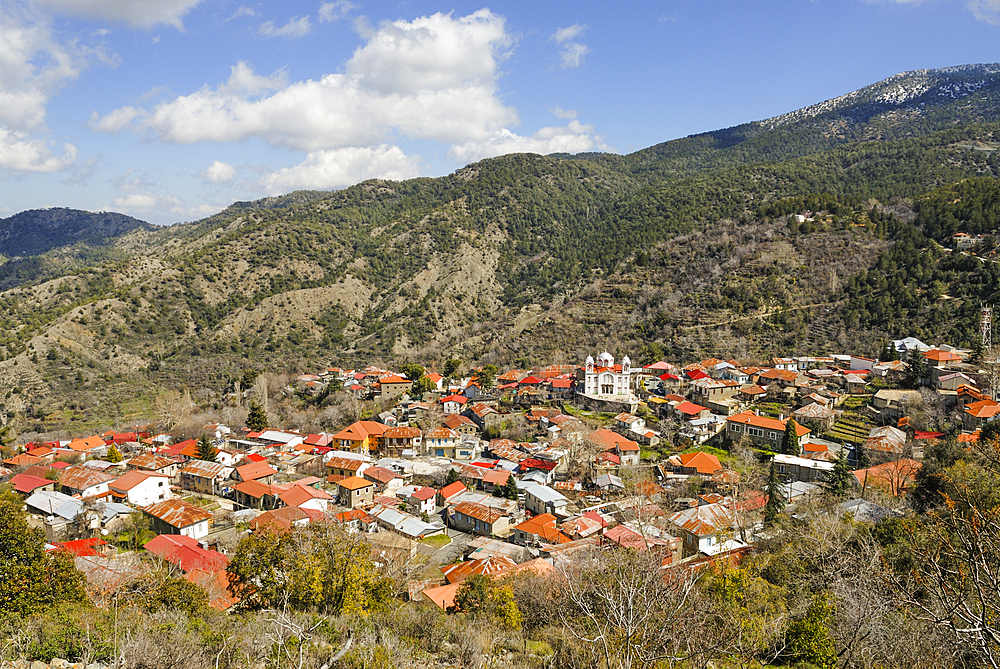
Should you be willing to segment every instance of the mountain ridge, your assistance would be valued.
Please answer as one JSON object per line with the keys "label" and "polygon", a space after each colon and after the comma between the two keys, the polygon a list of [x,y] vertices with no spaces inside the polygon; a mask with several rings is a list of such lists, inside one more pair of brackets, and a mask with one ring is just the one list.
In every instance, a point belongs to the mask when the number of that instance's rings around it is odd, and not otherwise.
{"label": "mountain ridge", "polygon": [[[321,360],[345,365],[416,359],[431,366],[449,357],[529,366],[538,358],[571,363],[597,345],[640,350],[653,344],[682,359],[726,353],[746,357],[845,346],[873,354],[898,321],[858,318],[862,306],[843,288],[885,259],[898,239],[909,239],[916,214],[912,199],[971,177],[1000,177],[1000,114],[991,102],[995,89],[980,86],[962,98],[910,119],[869,116],[837,137],[824,137],[832,112],[766,129],[753,124],[665,143],[625,156],[586,154],[572,157],[511,154],[472,163],[447,176],[398,182],[369,180],[337,192],[304,191],[233,205],[208,219],[161,228],[133,227],[96,248],[58,247],[0,268],[0,315],[7,333],[0,337],[0,411],[48,427],[71,420],[68,406],[124,407],[168,387],[221,388],[244,367],[294,369]],[[960,344],[973,337],[967,299],[925,306],[919,287],[908,293],[916,303],[892,312],[931,315],[950,324],[914,324],[920,333],[946,332]],[[958,68],[953,81],[967,81],[970,70]],[[1000,286],[985,277],[983,295]],[[812,219],[800,224],[788,215],[805,213]]]}

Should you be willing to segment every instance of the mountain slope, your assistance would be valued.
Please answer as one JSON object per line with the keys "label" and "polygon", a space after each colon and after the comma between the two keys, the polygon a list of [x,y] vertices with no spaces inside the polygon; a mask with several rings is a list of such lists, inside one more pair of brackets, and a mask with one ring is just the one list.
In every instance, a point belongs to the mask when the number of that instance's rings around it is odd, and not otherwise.
{"label": "mountain slope", "polygon": [[129,216],[112,212],[99,212],[95,213],[65,208],[24,211],[5,219],[0,219],[0,255],[10,256],[29,256],[38,255],[59,247],[69,246],[78,243],[86,243],[92,245],[105,245],[122,235],[137,229],[151,230],[154,226]]}
{"label": "mountain slope", "polygon": [[[595,347],[660,350],[684,359],[719,353],[745,357],[846,347],[875,352],[882,338],[909,324],[905,315],[936,317],[920,329],[928,339],[939,332],[960,345],[973,336],[967,313],[974,296],[994,290],[989,276],[967,291],[952,287],[959,271],[931,253],[915,275],[892,250],[898,239],[922,250],[948,225],[915,217],[923,195],[975,176],[993,182],[1000,174],[996,65],[901,75],[837,100],[772,120],[659,145],[629,156],[504,156],[474,163],[446,177],[399,182],[371,181],[334,193],[308,191],[233,206],[209,219],[159,230],[137,225],[90,248],[60,247],[0,268],[0,288],[0,383],[1,411],[42,429],[78,421],[81,405],[89,419],[142,412],[142,403],[164,386],[221,389],[244,368],[417,360],[431,365],[448,357],[532,365],[542,360],[573,363]],[[858,301],[856,291],[892,301],[885,285],[867,283],[874,267],[906,284],[928,272],[962,299],[931,309],[920,286],[905,291],[906,305],[871,302]],[[810,218],[800,225],[789,214]]]}

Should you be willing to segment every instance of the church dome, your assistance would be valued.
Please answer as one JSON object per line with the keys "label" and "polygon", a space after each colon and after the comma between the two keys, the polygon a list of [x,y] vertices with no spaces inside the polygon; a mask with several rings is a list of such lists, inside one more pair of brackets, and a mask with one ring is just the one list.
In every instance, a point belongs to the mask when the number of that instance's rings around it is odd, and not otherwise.
{"label": "church dome", "polygon": [[597,364],[601,367],[614,367],[614,359],[612,355],[606,351],[598,356]]}

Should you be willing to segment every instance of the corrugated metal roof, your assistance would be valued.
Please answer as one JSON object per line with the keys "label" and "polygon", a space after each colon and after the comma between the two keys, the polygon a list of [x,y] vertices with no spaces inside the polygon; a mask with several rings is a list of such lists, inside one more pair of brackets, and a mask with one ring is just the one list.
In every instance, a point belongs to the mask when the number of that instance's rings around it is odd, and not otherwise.
{"label": "corrugated metal roof", "polygon": [[191,460],[179,471],[183,474],[196,477],[209,479],[222,478],[229,478],[233,472],[233,468],[220,463],[201,460]]}
{"label": "corrugated metal roof", "polygon": [[64,470],[59,480],[60,485],[73,490],[77,490],[81,491],[93,486],[113,481],[117,478],[112,475],[96,470],[80,466],[73,466]]}
{"label": "corrugated metal roof", "polygon": [[181,529],[212,518],[212,514],[188,502],[178,499],[169,499],[143,508],[144,512],[165,522],[175,528]]}
{"label": "corrugated metal roof", "polygon": [[707,536],[726,530],[733,525],[733,514],[731,510],[721,504],[709,504],[679,511],[671,515],[669,519],[671,523],[697,536]]}
{"label": "corrugated metal roof", "polygon": [[491,525],[501,518],[505,517],[505,514],[496,509],[472,502],[461,502],[454,507],[454,512],[459,513]]}

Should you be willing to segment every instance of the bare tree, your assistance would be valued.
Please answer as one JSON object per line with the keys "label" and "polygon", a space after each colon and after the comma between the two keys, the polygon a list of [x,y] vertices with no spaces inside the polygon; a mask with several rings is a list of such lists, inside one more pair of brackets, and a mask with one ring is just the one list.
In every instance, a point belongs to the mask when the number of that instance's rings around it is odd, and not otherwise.
{"label": "bare tree", "polygon": [[569,605],[560,609],[563,624],[579,640],[593,645],[599,656],[599,665],[609,669],[628,669],[658,665],[673,667],[683,663],[691,664],[704,651],[699,645],[703,637],[692,630],[700,624],[701,609],[697,601],[697,572],[685,569],[663,569],[661,557],[648,551],[613,550],[593,553],[573,565],[564,566],[561,571],[566,583],[564,593]]}

